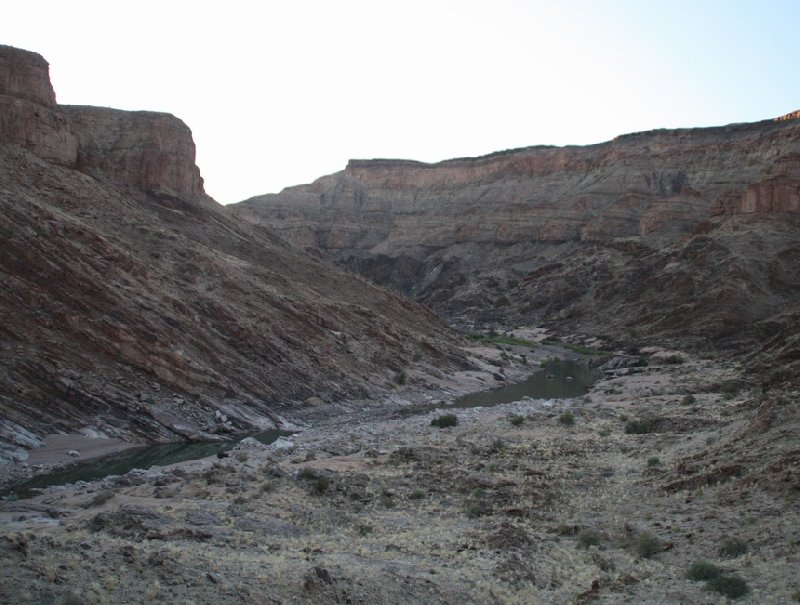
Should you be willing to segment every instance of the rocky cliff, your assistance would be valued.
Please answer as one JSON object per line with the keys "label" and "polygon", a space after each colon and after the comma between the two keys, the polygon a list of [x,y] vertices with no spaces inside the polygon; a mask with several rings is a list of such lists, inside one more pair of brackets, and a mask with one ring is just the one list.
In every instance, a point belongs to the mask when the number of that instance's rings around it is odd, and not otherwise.
{"label": "rocky cliff", "polygon": [[272,427],[299,406],[379,394],[391,387],[393,376],[422,354],[420,365],[447,367],[463,363],[455,348],[458,338],[430,312],[389,292],[302,253],[266,229],[239,220],[204,194],[189,129],[169,115],[54,105],[45,61],[35,54],[4,47],[0,49],[3,101],[20,111],[4,112],[0,140],[0,360],[0,450],[24,455],[12,447],[36,444],[44,433],[70,431],[132,439],[171,439],[204,436],[214,432]]}
{"label": "rocky cliff", "polygon": [[279,194],[256,197],[235,206],[235,212],[255,222],[272,225],[295,243],[336,251],[340,257],[358,255],[360,251],[393,255],[477,242],[505,245],[536,242],[610,242],[617,238],[634,237],[646,244],[675,241],[708,217],[720,196],[737,195],[772,171],[778,179],[793,163],[792,155],[800,152],[800,120],[783,120],[695,130],[659,131],[623,136],[604,144],[582,147],[537,147],[433,164],[385,160],[351,161],[343,172],[322,178],[310,185],[287,189]]}
{"label": "rocky cliff", "polygon": [[797,303],[800,285],[797,267],[800,214],[800,121],[790,114],[780,119],[710,128],[653,131],[622,136],[606,143],[584,147],[535,147],[433,164],[387,160],[351,161],[344,171],[271,195],[252,198],[233,207],[234,213],[257,224],[270,225],[294,243],[323,250],[328,256],[370,278],[416,296],[451,321],[467,326],[478,324],[517,325],[541,322],[563,331],[579,330],[622,342],[643,337],[676,338],[685,343],[737,348],[778,328],[769,319]]}
{"label": "rocky cliff", "polygon": [[38,156],[60,164],[73,165],[77,155],[77,138],[66,118],[56,104],[55,95],[50,82],[48,63],[38,54],[6,46],[0,46],[0,142],[7,144],[18,144],[32,151]]}
{"label": "rocky cliff", "polygon": [[125,184],[147,191],[195,196],[204,194],[203,181],[195,162],[195,147],[190,130],[182,121],[169,114],[141,111],[131,112],[105,108],[81,106],[61,106],[62,110],[77,134],[79,142],[76,164],[78,169],[97,178],[117,184]]}

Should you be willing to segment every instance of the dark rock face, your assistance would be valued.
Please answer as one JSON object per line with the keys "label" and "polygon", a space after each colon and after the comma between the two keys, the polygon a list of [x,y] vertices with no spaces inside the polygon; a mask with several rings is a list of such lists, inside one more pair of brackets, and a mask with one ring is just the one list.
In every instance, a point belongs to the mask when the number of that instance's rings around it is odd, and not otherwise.
{"label": "dark rock face", "polygon": [[47,64],[37,55],[3,47],[0,54],[5,91],[15,91],[12,101],[37,107],[29,116],[46,121],[53,111],[74,127],[80,145],[73,161],[34,140],[20,141],[3,132],[0,141],[0,301],[0,433],[26,428],[34,434],[82,429],[109,436],[177,439],[215,431],[215,410],[227,414],[226,430],[271,426],[298,403],[314,395],[325,401],[380,393],[394,373],[405,367],[417,350],[425,350],[428,362],[444,366],[461,363],[455,352],[458,339],[432,312],[306,255],[263,228],[239,220],[204,194],[188,127],[166,114],[40,105],[52,97],[41,83]]}

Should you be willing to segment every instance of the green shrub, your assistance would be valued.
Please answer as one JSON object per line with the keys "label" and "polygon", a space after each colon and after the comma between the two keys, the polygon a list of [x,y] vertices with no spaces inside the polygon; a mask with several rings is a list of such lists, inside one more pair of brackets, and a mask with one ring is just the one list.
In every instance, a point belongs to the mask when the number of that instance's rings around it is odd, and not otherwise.
{"label": "green shrub", "polygon": [[692,394],[688,394],[683,397],[681,404],[686,405],[692,405],[697,402],[696,401],[696,397]]}
{"label": "green shrub", "polygon": [[513,426],[519,426],[523,424],[525,419],[524,416],[520,415],[513,415],[510,417],[510,421]]}
{"label": "green shrub", "polygon": [[321,494],[325,493],[328,489],[330,485],[330,480],[326,477],[320,476],[313,482],[312,486],[312,490],[314,493]]}
{"label": "green shrub", "polygon": [[646,434],[654,432],[657,424],[657,419],[638,419],[626,422],[625,429],[625,434]]}
{"label": "green shrub", "polygon": [[640,356],[637,361],[636,366],[637,367],[645,367],[649,366],[649,361],[647,358],[643,357]]}
{"label": "green shrub", "polygon": [[570,427],[575,424],[575,420],[574,415],[570,412],[565,412],[560,415],[558,420],[561,425],[566,427]]}
{"label": "green shrub", "polygon": [[468,518],[477,518],[484,514],[483,507],[478,503],[472,503],[467,506],[466,513]]}
{"label": "green shrub", "polygon": [[690,566],[686,575],[688,579],[695,581],[703,581],[710,580],[719,576],[722,574],[722,570],[715,565],[707,561],[697,561]]}
{"label": "green shrub", "polygon": [[577,537],[580,546],[587,549],[591,546],[599,545],[601,537],[600,533],[595,530],[591,529],[580,530]]}
{"label": "green shrub", "polygon": [[662,551],[663,547],[661,541],[655,536],[647,532],[640,532],[637,536],[634,543],[634,548],[637,554],[642,558],[648,559]]}
{"label": "green shrub", "polygon": [[708,581],[708,587],[717,592],[732,599],[736,599],[743,596],[749,592],[749,588],[745,580],[736,576],[725,576],[721,575]]}
{"label": "green shrub", "polygon": [[395,374],[394,378],[394,382],[399,385],[403,385],[405,384],[407,380],[407,376],[405,372],[404,371],[400,371]]}
{"label": "green shrub", "polygon": [[84,605],[87,601],[81,595],[76,592],[72,592],[67,595],[61,605]]}
{"label": "green shrub", "polygon": [[425,491],[420,488],[416,488],[410,493],[409,498],[412,499],[421,499],[425,497],[426,493]]}
{"label": "green shrub", "polygon": [[509,336],[498,335],[494,331],[490,331],[488,334],[477,333],[471,334],[470,338],[485,344],[503,344],[513,346],[522,346],[530,348],[536,348],[538,345],[534,342],[525,339]]}
{"label": "green shrub", "polygon": [[734,558],[742,555],[746,553],[748,549],[748,545],[746,541],[738,538],[733,538],[726,540],[720,548],[720,556]]}
{"label": "green shrub", "polygon": [[647,466],[653,468],[653,467],[657,467],[661,465],[661,460],[657,457],[652,457],[647,460]]}
{"label": "green shrub", "polygon": [[571,536],[576,535],[579,531],[579,526],[575,525],[569,525],[562,523],[556,529],[556,533],[562,536]]}
{"label": "green shrub", "polygon": [[113,499],[115,494],[112,490],[103,490],[95,495],[90,502],[89,506],[99,506]]}
{"label": "green shrub", "polygon": [[446,414],[436,418],[431,421],[431,426],[435,426],[439,428],[443,428],[455,426],[458,424],[458,419],[456,415],[452,414]]}

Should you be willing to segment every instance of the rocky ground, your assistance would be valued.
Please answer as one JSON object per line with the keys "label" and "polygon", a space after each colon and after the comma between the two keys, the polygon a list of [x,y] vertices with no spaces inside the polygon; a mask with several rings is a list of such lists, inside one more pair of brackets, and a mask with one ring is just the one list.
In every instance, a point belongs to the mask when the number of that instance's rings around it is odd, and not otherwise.
{"label": "rocky ground", "polygon": [[[693,562],[708,561],[723,571],[720,589],[734,595],[742,579],[748,590],[738,603],[788,603],[799,600],[800,497],[797,393],[763,393],[740,380],[739,367],[652,349],[639,359],[619,356],[611,360],[604,377],[585,398],[547,402],[528,400],[490,408],[435,410],[409,415],[399,396],[393,404],[340,411],[292,438],[292,447],[269,447],[246,441],[224,459],[211,458],[51,491],[30,500],[3,503],[0,515],[0,601],[20,603],[726,603],[729,597],[686,575]],[[456,427],[436,428],[430,421],[450,411],[459,419]],[[416,397],[433,389],[410,378],[405,392]],[[498,354],[514,360],[521,349],[499,347]],[[465,383],[483,378],[475,374],[457,377]]]}

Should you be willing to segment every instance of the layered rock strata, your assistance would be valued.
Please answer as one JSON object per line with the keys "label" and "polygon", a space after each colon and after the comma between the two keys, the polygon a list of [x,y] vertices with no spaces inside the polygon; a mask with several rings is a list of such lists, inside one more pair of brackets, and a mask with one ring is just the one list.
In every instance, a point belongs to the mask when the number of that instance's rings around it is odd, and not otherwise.
{"label": "layered rock strata", "polygon": [[41,55],[7,46],[0,46],[0,143],[17,144],[32,151],[38,156],[63,165],[73,165],[77,156],[77,139],[67,119],[57,106],[54,92],[49,79],[49,65]]}
{"label": "layered rock strata", "polygon": [[204,195],[202,178],[195,162],[195,147],[190,130],[182,121],[169,114],[141,111],[133,112],[86,106],[61,106],[64,112],[78,136],[79,143],[76,168],[95,177],[117,184],[127,184],[145,191],[189,195]]}
{"label": "layered rock strata", "polygon": [[[316,404],[377,395],[391,388],[393,377],[419,357],[421,366],[453,367],[464,363],[456,347],[460,339],[430,312],[398,296],[300,252],[268,230],[237,219],[204,193],[189,129],[174,117],[162,114],[52,105],[52,90],[43,84],[47,65],[38,55],[4,47],[0,53],[5,97],[30,106],[31,132],[47,132],[49,115],[58,115],[72,137],[60,148],[56,138],[17,138],[13,127],[0,131],[0,357],[0,449],[33,445],[45,433],[71,431],[130,439],[206,438],[212,432],[273,427],[311,398]],[[21,118],[4,114],[4,125]]]}
{"label": "layered rock strata", "polygon": [[579,330],[625,341],[644,337],[677,338],[683,343],[740,349],[777,329],[770,319],[798,302],[800,283],[795,263],[800,219],[800,121],[790,114],[779,120],[697,129],[663,130],[620,136],[610,142],[583,147],[534,147],[433,164],[388,160],[351,161],[344,171],[275,194],[256,197],[233,206],[233,213],[254,223],[270,226],[298,245],[322,250],[326,255],[374,280],[415,296],[452,321],[467,327],[483,324],[512,325],[542,323],[561,330]]}

